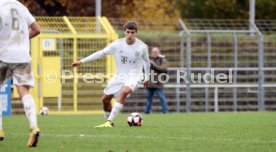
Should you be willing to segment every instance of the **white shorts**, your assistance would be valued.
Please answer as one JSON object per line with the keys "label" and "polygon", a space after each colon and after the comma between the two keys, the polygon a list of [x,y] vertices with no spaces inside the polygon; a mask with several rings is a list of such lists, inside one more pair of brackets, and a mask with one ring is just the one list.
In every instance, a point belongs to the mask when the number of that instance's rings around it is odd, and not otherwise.
{"label": "white shorts", "polygon": [[5,83],[8,80],[13,79],[13,84],[20,86],[24,86],[33,87],[34,85],[34,77],[32,71],[31,64],[29,63],[7,63],[0,61],[0,85]]}
{"label": "white shorts", "polygon": [[[104,94],[108,95],[112,95],[115,97],[113,98],[118,98],[120,94],[121,90],[124,86],[130,87],[133,93],[136,89],[137,89],[138,85],[141,81],[141,79],[139,78],[130,78],[123,82],[124,81],[118,81],[114,76],[109,82],[104,90]],[[129,94],[128,97],[130,96]]]}

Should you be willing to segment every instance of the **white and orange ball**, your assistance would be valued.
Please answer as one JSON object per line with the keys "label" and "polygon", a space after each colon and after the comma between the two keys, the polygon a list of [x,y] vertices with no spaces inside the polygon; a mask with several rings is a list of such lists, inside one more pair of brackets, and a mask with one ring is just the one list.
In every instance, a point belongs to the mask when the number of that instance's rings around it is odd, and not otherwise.
{"label": "white and orange ball", "polygon": [[131,113],[128,117],[127,119],[127,123],[128,123],[130,127],[135,126],[142,126],[143,122],[143,118],[142,115],[136,112],[135,113]]}

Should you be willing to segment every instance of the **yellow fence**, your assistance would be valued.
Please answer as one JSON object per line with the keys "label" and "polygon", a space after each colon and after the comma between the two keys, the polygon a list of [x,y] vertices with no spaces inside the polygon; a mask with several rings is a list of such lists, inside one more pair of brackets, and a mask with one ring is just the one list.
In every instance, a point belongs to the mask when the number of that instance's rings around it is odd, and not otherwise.
{"label": "yellow fence", "polygon": [[[50,110],[51,113],[70,113],[74,112],[83,113],[95,113],[101,111],[101,98],[103,87],[106,82],[96,83],[88,83],[83,81],[84,74],[93,75],[91,74],[102,73],[103,77],[115,71],[115,68],[112,55],[105,58],[85,64],[78,68],[71,68],[70,64],[74,61],[79,60],[97,51],[102,49],[118,37],[106,17],[38,17],[36,18],[42,29],[42,33],[31,41],[32,66],[35,77],[35,87],[31,92],[37,102],[37,110],[43,106],[47,106]],[[18,96],[14,90],[14,97]],[[95,76],[91,79],[98,79]]]}

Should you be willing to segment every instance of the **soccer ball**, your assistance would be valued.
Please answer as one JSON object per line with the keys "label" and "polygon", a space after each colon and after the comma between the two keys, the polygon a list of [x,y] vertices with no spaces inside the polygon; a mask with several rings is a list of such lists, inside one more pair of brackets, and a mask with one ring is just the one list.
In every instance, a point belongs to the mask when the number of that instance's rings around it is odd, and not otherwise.
{"label": "soccer ball", "polygon": [[134,112],[136,113],[132,113],[128,116],[127,120],[127,124],[128,123],[130,127],[135,126],[141,126],[143,122],[143,119],[141,114]]}
{"label": "soccer ball", "polygon": [[43,115],[48,115],[49,111],[47,107],[42,107],[40,110],[40,114]]}

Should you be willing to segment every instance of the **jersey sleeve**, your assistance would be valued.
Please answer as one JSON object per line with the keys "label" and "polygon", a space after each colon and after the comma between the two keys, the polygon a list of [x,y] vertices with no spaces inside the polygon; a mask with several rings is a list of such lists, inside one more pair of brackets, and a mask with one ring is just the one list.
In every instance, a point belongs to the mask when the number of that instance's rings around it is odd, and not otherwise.
{"label": "jersey sleeve", "polygon": [[81,60],[79,60],[83,63],[84,63],[88,62],[93,61],[107,55],[115,54],[113,53],[116,51],[115,44],[114,42],[102,50],[96,52]]}
{"label": "jersey sleeve", "polygon": [[34,18],[27,8],[25,7],[24,9],[25,13],[26,17],[25,15],[27,23],[29,26],[33,23],[36,22],[35,18]]}
{"label": "jersey sleeve", "polygon": [[109,46],[106,47],[102,50],[105,55],[111,55],[115,53],[116,49],[116,42],[111,43]]}

